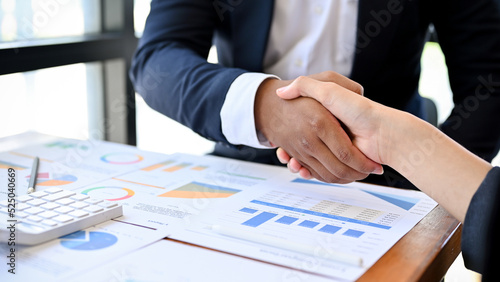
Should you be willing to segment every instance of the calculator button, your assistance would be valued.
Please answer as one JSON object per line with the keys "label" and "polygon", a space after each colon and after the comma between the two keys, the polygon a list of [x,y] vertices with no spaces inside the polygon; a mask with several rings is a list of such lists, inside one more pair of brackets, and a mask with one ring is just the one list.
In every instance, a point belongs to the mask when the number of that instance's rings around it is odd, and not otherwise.
{"label": "calculator button", "polygon": [[68,206],[76,209],[81,209],[90,205],[84,202],[76,202]]}
{"label": "calculator button", "polygon": [[51,194],[57,193],[63,191],[63,189],[56,187],[53,187],[43,190],[45,192]]}
{"label": "calculator button", "polygon": [[92,205],[90,206],[89,206],[83,209],[86,211],[93,213],[95,213],[103,210],[103,208],[98,206]]}
{"label": "calculator button", "polygon": [[51,211],[45,211],[45,212],[38,214],[38,216],[48,219],[54,217],[58,215],[58,213]]}
{"label": "calculator button", "polygon": [[69,197],[75,194],[75,192],[69,191],[64,191],[62,192],[53,194],[43,197],[44,200],[49,201],[54,201],[65,198]]}
{"label": "calculator button", "polygon": [[38,222],[39,222],[43,220],[44,219],[38,216],[33,216],[35,215],[31,216],[30,216],[25,219],[28,219],[29,221]]}
{"label": "calculator button", "polygon": [[95,204],[102,202],[104,200],[92,198],[90,199],[85,200],[85,202],[92,205]]}
{"label": "calculator button", "polygon": [[28,195],[35,198],[40,198],[48,195],[49,194],[42,191],[37,191]]}
{"label": "calculator button", "polygon": [[118,205],[116,202],[106,201],[102,201],[104,202],[97,204],[100,206],[106,208],[110,208],[114,207]]}
{"label": "calculator button", "polygon": [[21,195],[23,196],[19,196],[17,199],[17,201],[23,203],[31,200],[34,199],[34,198],[29,195]]}
{"label": "calculator button", "polygon": [[45,211],[44,209],[37,207],[32,207],[30,208],[25,210],[26,213],[34,215],[38,214]]}
{"label": "calculator button", "polygon": [[26,203],[32,206],[39,206],[48,202],[45,201],[40,199],[33,199],[33,200]]}
{"label": "calculator button", "polygon": [[57,226],[58,223],[55,221],[49,219],[45,219],[47,220],[43,220],[41,223],[44,225],[51,226]]}
{"label": "calculator button", "polygon": [[60,215],[58,216],[53,218],[53,220],[59,222],[64,223],[69,222],[73,220],[73,217],[66,215]]}
{"label": "calculator button", "polygon": [[24,212],[18,212],[15,214],[17,218],[25,218],[30,215]]}
{"label": "calculator button", "polygon": [[65,214],[74,210],[75,209],[66,206],[62,206],[62,207],[56,209],[53,211],[60,213]]}
{"label": "calculator button", "polygon": [[50,202],[46,202],[45,204],[39,206],[42,208],[48,210],[52,210],[56,208],[60,207],[60,205]]}
{"label": "calculator button", "polygon": [[17,211],[21,211],[25,210],[29,208],[31,208],[31,206],[25,203],[21,203],[17,205],[16,209]]}
{"label": "calculator button", "polygon": [[85,217],[85,216],[89,215],[89,213],[85,211],[80,210],[76,210],[71,212],[67,215],[70,215],[77,218]]}
{"label": "calculator button", "polygon": [[68,205],[75,202],[75,201],[69,198],[65,198],[58,200],[55,202],[61,205]]}
{"label": "calculator button", "polygon": [[83,194],[79,193],[75,195],[70,197],[72,199],[78,201],[82,201],[90,198],[88,197],[90,196]]}

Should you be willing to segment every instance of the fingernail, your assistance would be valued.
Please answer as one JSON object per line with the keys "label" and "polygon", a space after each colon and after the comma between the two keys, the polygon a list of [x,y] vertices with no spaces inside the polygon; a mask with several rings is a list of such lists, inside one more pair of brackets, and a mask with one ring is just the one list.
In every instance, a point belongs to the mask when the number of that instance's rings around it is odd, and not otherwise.
{"label": "fingernail", "polygon": [[382,166],[378,166],[372,173],[374,174],[381,175],[384,173],[384,170]]}
{"label": "fingernail", "polygon": [[278,94],[282,92],[283,92],[288,89],[288,86],[283,87],[279,88],[275,91],[278,93]]}
{"label": "fingernail", "polygon": [[287,163],[287,169],[288,167],[289,171],[293,173],[297,173],[298,171],[299,170],[295,170],[295,169],[291,167],[290,162]]}

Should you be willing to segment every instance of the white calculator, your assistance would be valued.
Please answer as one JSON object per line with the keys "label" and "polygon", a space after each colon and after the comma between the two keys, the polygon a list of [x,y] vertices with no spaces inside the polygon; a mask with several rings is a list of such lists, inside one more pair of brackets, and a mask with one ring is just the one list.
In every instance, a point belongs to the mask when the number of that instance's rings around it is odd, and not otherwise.
{"label": "white calculator", "polygon": [[65,190],[58,187],[52,187],[47,189],[15,198],[15,205],[13,200],[9,199],[0,202],[0,242],[5,242],[12,247],[12,243],[24,245],[36,245],[77,231],[106,221],[123,215],[122,206],[117,202],[93,198],[87,195],[68,190]]}

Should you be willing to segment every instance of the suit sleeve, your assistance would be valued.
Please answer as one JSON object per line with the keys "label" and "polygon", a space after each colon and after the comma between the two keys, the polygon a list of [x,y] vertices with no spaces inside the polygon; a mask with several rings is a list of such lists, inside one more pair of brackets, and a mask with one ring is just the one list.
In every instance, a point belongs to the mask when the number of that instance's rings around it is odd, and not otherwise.
{"label": "suit sleeve", "polygon": [[491,161],[498,151],[500,135],[500,23],[499,0],[478,0],[474,1],[464,0],[448,0],[444,1],[427,1],[434,3],[425,8],[432,10],[431,15],[438,37],[439,43],[445,55],[455,106],[450,116],[442,125],[442,130],[448,135],[485,160]]}
{"label": "suit sleeve", "polygon": [[500,251],[500,205],[500,167],[494,167],[487,175],[473,197],[467,211],[462,234],[462,250],[465,266],[468,268],[483,274],[483,281],[491,281],[487,278],[499,277],[500,271],[496,263],[498,255]]}
{"label": "suit sleeve", "polygon": [[137,92],[142,96],[148,105],[157,111],[183,124],[207,139],[227,143],[226,139],[221,130],[220,112],[227,92],[232,82],[246,70],[240,69],[223,67],[219,65],[208,63],[206,59],[211,46],[214,32],[220,22],[212,2],[208,0],[186,0],[170,1],[153,0],[151,4],[151,11],[148,17],[144,31],[133,59],[130,75]]}

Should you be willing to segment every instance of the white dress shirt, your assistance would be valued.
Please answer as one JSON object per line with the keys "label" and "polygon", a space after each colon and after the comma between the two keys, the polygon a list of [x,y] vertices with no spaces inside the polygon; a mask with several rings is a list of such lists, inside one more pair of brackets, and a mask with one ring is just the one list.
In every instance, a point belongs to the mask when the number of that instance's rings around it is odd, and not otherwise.
{"label": "white dress shirt", "polygon": [[275,4],[269,39],[267,45],[263,63],[264,73],[245,73],[236,78],[231,85],[225,99],[221,112],[222,132],[229,142],[235,145],[245,145],[257,148],[271,148],[263,136],[258,136],[255,126],[254,113],[254,102],[257,89],[264,80],[271,77],[287,80],[328,70],[332,70],[346,76],[350,75],[353,63],[355,49],[358,7],[358,0],[275,0]]}

